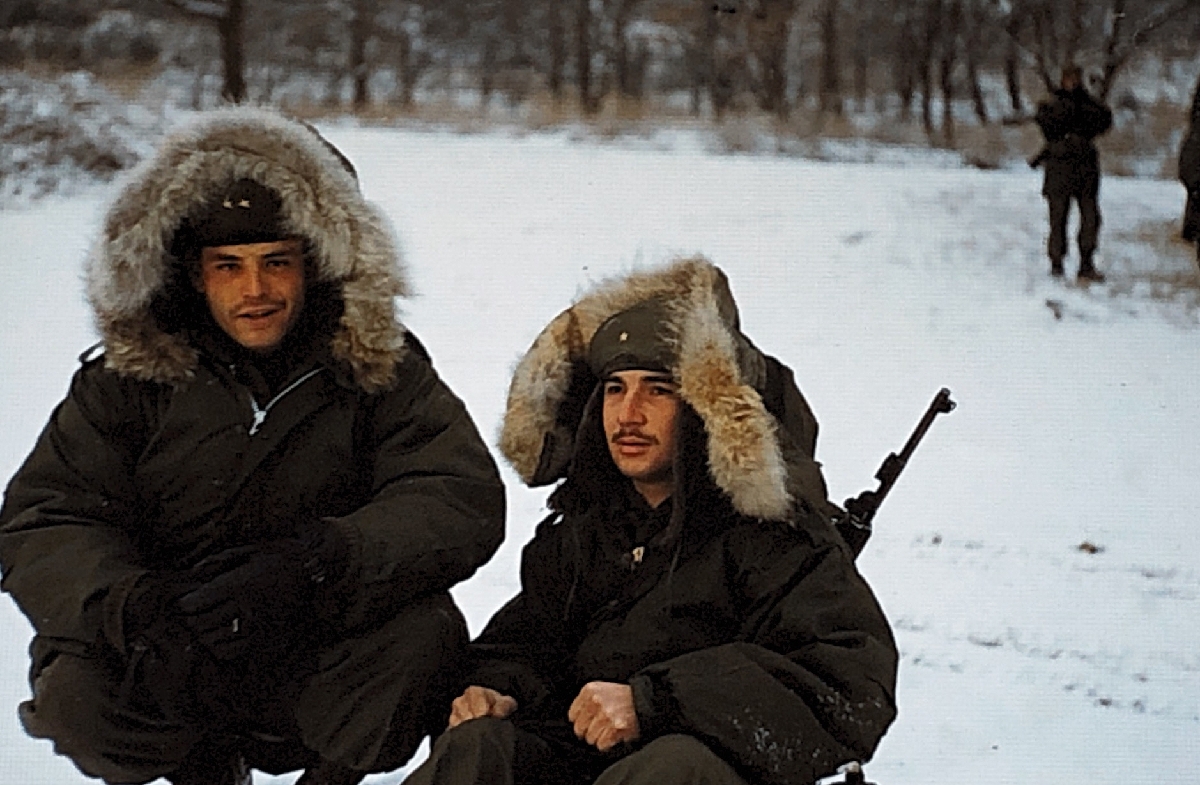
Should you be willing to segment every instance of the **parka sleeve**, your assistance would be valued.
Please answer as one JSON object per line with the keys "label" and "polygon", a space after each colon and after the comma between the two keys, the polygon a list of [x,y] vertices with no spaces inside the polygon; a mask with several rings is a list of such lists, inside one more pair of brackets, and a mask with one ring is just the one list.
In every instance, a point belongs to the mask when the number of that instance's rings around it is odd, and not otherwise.
{"label": "parka sleeve", "polygon": [[67,397],[55,409],[29,456],[8,484],[0,514],[0,566],[3,590],[10,593],[39,635],[93,645],[104,632],[117,647],[121,646],[120,618],[125,596],[145,570],[140,565],[128,533],[139,519],[139,508],[131,474],[136,450],[145,428],[135,382],[119,379],[94,360],[75,374]]}
{"label": "parka sleeve", "polygon": [[1191,127],[1181,146],[1178,163],[1178,178],[1188,191],[1200,191],[1200,121],[1196,121]]}
{"label": "parka sleeve", "polygon": [[394,389],[377,399],[369,412],[371,493],[368,503],[333,522],[349,541],[350,565],[334,593],[336,599],[322,611],[345,630],[385,618],[416,597],[446,590],[470,576],[495,553],[504,537],[505,495],[496,464],[462,401],[448,388],[422,354],[413,348],[399,368],[400,377]]}
{"label": "parka sleeve", "polygon": [[752,781],[782,785],[810,782],[831,774],[846,761],[868,761],[895,716],[894,691],[898,656],[889,627],[869,588],[855,569],[847,550],[839,545],[798,547],[786,532],[740,548],[744,593],[751,599],[742,641],[697,650],[642,669],[630,679],[643,740],[675,732],[694,736],[751,776]]}
{"label": "parka sleeve", "polygon": [[1111,110],[1100,102],[1089,97],[1081,106],[1077,123],[1079,127],[1078,132],[1087,138],[1091,139],[1108,131],[1111,127],[1113,118]]}

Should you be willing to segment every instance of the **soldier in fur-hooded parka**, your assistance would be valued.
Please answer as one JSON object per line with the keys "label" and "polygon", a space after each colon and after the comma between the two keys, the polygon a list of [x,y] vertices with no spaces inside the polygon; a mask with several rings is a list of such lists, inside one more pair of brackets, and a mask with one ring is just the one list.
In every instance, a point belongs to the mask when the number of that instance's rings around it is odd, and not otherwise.
{"label": "soldier in fur-hooded parka", "polygon": [[[425,350],[397,319],[393,299],[409,292],[393,234],[384,215],[361,195],[352,165],[312,129],[266,109],[232,108],[212,112],[168,138],[116,194],[87,267],[87,290],[104,350],[89,352],[31,454],[8,485],[0,518],[2,583],[33,625],[31,699],[21,707],[22,722],[33,736],[49,738],[87,774],[113,782],[243,782],[246,765],[278,773],[306,767],[305,784],[356,782],[368,772],[398,768],[440,718],[430,714],[466,640],[465,622],[447,591],[490,558],[503,538],[504,494],[496,466],[463,404],[438,377]],[[304,242],[307,293],[299,319],[270,357],[247,352],[218,327],[192,283],[197,272],[178,253],[183,226],[212,207],[233,184],[246,183],[276,194],[281,231]],[[224,565],[274,552],[306,569],[304,600],[271,596],[271,577],[255,576],[260,595],[232,598],[251,610],[229,624],[230,637],[278,630],[263,646],[227,659],[215,656],[177,624],[141,619],[137,636],[130,627],[133,600],[162,595],[161,619],[175,619],[180,590],[209,586],[203,565]],[[252,615],[259,599],[288,610],[287,619]]]}
{"label": "soldier in fur-hooded parka", "polygon": [[[516,700],[515,712],[479,713],[442,735],[407,785],[451,785],[499,781],[615,784],[738,783],[797,785],[831,774],[843,763],[868,759],[893,719],[897,653],[887,620],[829,519],[834,510],[814,455],[817,423],[786,366],[755,348],[740,331],[735,304],[722,271],[700,257],[603,283],[547,325],[514,370],[501,437],[501,450],[530,486],[562,481],[549,498],[552,512],[522,552],[520,593],[497,613],[470,648],[472,660],[464,686],[484,687]],[[614,464],[600,420],[607,371],[596,368],[592,337],[619,330],[618,339],[634,343],[633,331],[607,326],[647,304],[661,312],[665,362],[626,362],[624,368],[667,366],[681,400],[671,497],[652,508]],[[576,737],[567,713],[583,687],[595,681],[630,685],[640,736],[603,753]]]}
{"label": "soldier in fur-hooded parka", "polygon": [[1181,146],[1178,161],[1178,177],[1187,192],[1183,217],[1181,235],[1182,239],[1196,244],[1197,260],[1200,261],[1200,80],[1198,80],[1192,101],[1189,126]]}

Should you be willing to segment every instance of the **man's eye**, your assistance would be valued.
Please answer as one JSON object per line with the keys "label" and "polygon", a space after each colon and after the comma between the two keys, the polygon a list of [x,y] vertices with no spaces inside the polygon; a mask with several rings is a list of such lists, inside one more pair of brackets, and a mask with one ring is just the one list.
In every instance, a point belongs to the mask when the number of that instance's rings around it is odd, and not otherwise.
{"label": "man's eye", "polygon": [[617,394],[621,392],[621,385],[614,383],[609,383],[604,386],[604,391],[605,395],[610,395]]}
{"label": "man's eye", "polygon": [[652,387],[652,393],[656,395],[673,395],[677,392],[674,387],[660,385]]}

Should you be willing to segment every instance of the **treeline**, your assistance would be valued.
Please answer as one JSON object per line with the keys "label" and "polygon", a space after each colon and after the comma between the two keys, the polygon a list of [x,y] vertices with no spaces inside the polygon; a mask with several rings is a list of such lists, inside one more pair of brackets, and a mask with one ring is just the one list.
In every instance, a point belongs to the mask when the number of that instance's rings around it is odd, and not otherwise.
{"label": "treeline", "polygon": [[[0,67],[26,68],[36,63],[95,70],[126,66],[183,68],[201,76],[218,74],[224,100],[275,102],[297,80],[321,87],[321,101],[359,111],[384,103],[407,108],[426,90],[473,90],[484,104],[499,100],[518,106],[537,94],[594,115],[612,97],[637,105],[677,96],[691,113],[717,116],[757,109],[783,118],[802,110],[836,115],[881,100],[906,119],[919,116],[927,131],[953,136],[954,104],[969,103],[980,124],[1026,113],[1031,95],[1053,85],[1066,61],[1084,65],[1098,94],[1108,97],[1119,75],[1137,56],[1196,57],[1200,48],[1200,0],[609,0],[0,0]],[[986,98],[1002,84],[1002,107]]]}

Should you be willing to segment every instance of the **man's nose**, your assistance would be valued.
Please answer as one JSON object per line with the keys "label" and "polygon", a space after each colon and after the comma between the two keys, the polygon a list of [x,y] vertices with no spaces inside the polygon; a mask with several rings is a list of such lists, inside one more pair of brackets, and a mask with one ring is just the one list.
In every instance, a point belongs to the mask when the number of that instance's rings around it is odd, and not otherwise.
{"label": "man's nose", "polygon": [[645,418],[642,405],[642,397],[637,391],[630,391],[623,398],[618,414],[620,424],[641,424],[645,422]]}
{"label": "man's nose", "polygon": [[244,292],[245,296],[252,298],[260,297],[264,291],[263,271],[258,266],[250,266],[246,274],[244,281]]}

